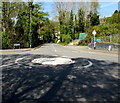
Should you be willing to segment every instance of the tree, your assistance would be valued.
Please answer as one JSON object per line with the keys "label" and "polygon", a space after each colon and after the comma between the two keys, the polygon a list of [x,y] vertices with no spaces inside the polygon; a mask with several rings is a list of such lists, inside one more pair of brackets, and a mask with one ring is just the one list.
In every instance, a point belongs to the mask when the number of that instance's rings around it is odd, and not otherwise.
{"label": "tree", "polygon": [[53,31],[52,30],[49,19],[45,19],[47,20],[42,24],[45,25],[41,28],[40,33],[43,38],[43,42],[45,43],[48,43],[52,42],[52,35]]}
{"label": "tree", "polygon": [[60,27],[60,33],[63,34],[65,33],[64,28],[65,30],[65,24],[64,19],[65,21],[65,13],[61,11],[59,15],[59,19]]}
{"label": "tree", "polygon": [[74,33],[76,34],[78,30],[78,23],[77,16],[75,14],[74,25]]}
{"label": "tree", "polygon": [[29,40],[30,42],[29,37],[29,33],[30,27],[29,29],[30,25],[29,10],[29,6],[27,5],[28,4],[23,2],[20,6],[21,7],[22,7],[20,11],[19,9],[19,13],[17,17],[17,22],[15,26],[16,36],[16,42],[20,43],[21,45],[21,47],[29,47]]}
{"label": "tree", "polygon": [[51,32],[52,36],[52,41],[54,41],[56,37],[57,36],[54,34],[59,32],[59,23],[55,21],[49,20],[49,27],[51,28],[49,28]]}
{"label": "tree", "polygon": [[74,27],[73,22],[73,12],[72,9],[70,13],[69,26],[68,33],[70,34],[73,39],[74,39],[73,32],[74,28],[72,27]]}
{"label": "tree", "polygon": [[[7,43],[3,41],[5,40],[4,37],[9,39],[7,39],[9,42],[9,46],[7,47],[12,47],[13,42],[14,41],[10,40],[14,38],[13,27],[14,23],[11,18],[12,17],[10,13],[12,13],[9,11],[12,11],[12,7],[11,9],[12,4],[11,6],[9,2],[3,2],[2,11],[2,29],[3,33],[2,34],[2,38],[3,44],[2,42],[2,48],[5,44],[4,43]],[[5,33],[5,37],[4,35]]]}
{"label": "tree", "polygon": [[78,28],[79,32],[84,32],[85,28],[84,29],[85,25],[84,14],[84,12],[82,8],[78,10],[78,25],[79,27]]}
{"label": "tree", "polygon": [[112,21],[110,22],[115,23],[120,23],[120,17],[119,19],[120,13],[120,12],[116,11],[115,11],[112,16]]}
{"label": "tree", "polygon": [[90,13],[91,11],[94,15],[94,13],[97,14],[98,12],[99,5],[98,0],[91,0],[91,5],[90,10],[91,8]]}
{"label": "tree", "polygon": [[120,13],[120,11],[119,13],[116,9],[115,11],[112,15],[111,17],[107,17],[106,19],[106,23],[112,24],[115,23],[120,23],[119,17]]}
{"label": "tree", "polygon": [[114,14],[118,13],[118,10],[116,10],[115,9]]}
{"label": "tree", "polygon": [[99,15],[96,14],[98,13],[94,13],[90,12],[89,17],[90,15],[90,22],[91,26],[99,25],[100,23],[99,19]]}
{"label": "tree", "polygon": [[[21,47],[29,47],[29,44],[32,44],[32,47],[38,46],[40,42],[39,41],[40,34],[37,32],[40,28],[41,24],[43,24],[43,22],[45,22],[48,15],[48,14],[43,12],[41,9],[41,3],[33,4],[33,2],[25,3],[27,2],[22,2],[18,3],[14,2],[3,2],[2,15],[3,15],[2,22],[2,29],[3,31],[2,36],[3,38],[1,39],[5,40],[4,38],[10,39],[7,41],[10,41],[9,44],[10,46],[9,47],[12,48],[14,43],[20,43],[21,45]],[[7,44],[5,44],[3,47],[4,48],[8,48],[4,46],[9,43],[6,42],[2,42]]]}
{"label": "tree", "polygon": [[[54,11],[58,16],[59,17],[60,31],[61,34],[68,34],[70,32],[72,31],[68,31],[71,29],[69,29],[70,15],[70,13],[71,9],[73,13],[73,9],[75,5],[75,2],[55,2],[54,5],[54,10],[56,11]],[[74,0],[70,0],[72,1]]]}
{"label": "tree", "polygon": [[90,19],[91,15],[89,15],[91,14],[87,15],[87,17],[85,21],[85,31],[87,31],[87,29],[91,27]]}

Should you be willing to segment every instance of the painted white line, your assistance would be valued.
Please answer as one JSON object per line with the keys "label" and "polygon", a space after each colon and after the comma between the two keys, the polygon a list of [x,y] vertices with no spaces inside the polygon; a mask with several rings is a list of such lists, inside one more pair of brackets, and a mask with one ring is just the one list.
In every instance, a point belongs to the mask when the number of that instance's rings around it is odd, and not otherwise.
{"label": "painted white line", "polygon": [[68,58],[68,56],[62,56],[60,57],[67,58]]}
{"label": "painted white line", "polygon": [[[12,65],[14,65],[14,63],[10,63],[12,64],[2,65],[1,64],[0,68]],[[19,61],[23,59],[25,58],[19,58],[15,60],[15,63],[18,64],[18,60]]]}
{"label": "painted white line", "polygon": [[90,63],[88,65],[77,67],[73,67],[76,69],[82,69],[83,67],[86,68],[90,67],[94,64],[90,61],[87,61]]}
{"label": "painted white line", "polygon": [[12,62],[11,64],[5,65],[0,66],[0,68],[12,65],[14,64]]}
{"label": "painted white line", "polygon": [[56,57],[58,58],[37,58],[31,61],[34,63],[39,63],[45,65],[56,65],[69,64],[76,62],[71,60],[72,59],[66,58]]}
{"label": "painted white line", "polygon": [[93,54],[98,54],[95,52],[87,52]]}
{"label": "painted white line", "polygon": [[15,60],[15,63],[19,63],[17,62],[21,60],[25,58],[19,58]]}
{"label": "painted white line", "polygon": [[92,65],[94,64],[90,61],[87,61],[90,63],[87,65],[83,67],[86,68],[93,66]]}

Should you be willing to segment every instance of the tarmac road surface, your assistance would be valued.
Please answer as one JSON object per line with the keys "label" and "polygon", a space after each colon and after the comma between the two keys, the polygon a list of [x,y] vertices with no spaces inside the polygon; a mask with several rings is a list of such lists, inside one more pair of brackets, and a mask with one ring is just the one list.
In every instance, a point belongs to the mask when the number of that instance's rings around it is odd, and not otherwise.
{"label": "tarmac road surface", "polygon": [[[77,101],[99,101],[104,102],[102,101],[113,102],[117,102],[120,94],[119,87],[120,79],[118,74],[120,64],[118,62],[118,56],[109,54],[90,52],[89,51],[77,50],[65,47],[58,44],[46,44],[38,48],[29,50],[30,51],[14,52],[4,52],[2,55],[2,65],[0,66],[2,69],[2,103],[40,103],[43,101]],[[34,63],[31,61],[37,58],[56,58],[58,57],[64,58],[68,58],[75,62],[70,64],[50,65],[45,65],[37,63]]]}

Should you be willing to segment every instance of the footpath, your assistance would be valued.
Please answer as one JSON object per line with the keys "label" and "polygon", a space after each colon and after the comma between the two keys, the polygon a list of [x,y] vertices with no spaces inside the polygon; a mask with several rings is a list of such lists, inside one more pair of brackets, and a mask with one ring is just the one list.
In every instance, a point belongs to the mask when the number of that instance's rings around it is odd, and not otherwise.
{"label": "footpath", "polygon": [[34,48],[26,48],[14,49],[4,49],[0,50],[0,54],[3,54],[6,53],[4,54],[9,53],[15,53],[24,52],[31,51],[37,49],[43,45],[40,45]]}
{"label": "footpath", "polygon": [[22,49],[7,49],[3,50],[5,49],[1,50],[0,49],[0,54],[9,53],[14,53],[21,52],[25,52],[33,50],[33,48],[28,48],[24,49],[20,48]]}
{"label": "footpath", "polygon": [[95,50],[90,48],[87,46],[63,46],[65,47],[73,50],[82,51],[94,53],[96,53],[100,54],[98,53],[102,54],[113,55],[118,56],[119,55],[119,51],[115,50],[110,51],[106,50],[99,50],[95,49]]}

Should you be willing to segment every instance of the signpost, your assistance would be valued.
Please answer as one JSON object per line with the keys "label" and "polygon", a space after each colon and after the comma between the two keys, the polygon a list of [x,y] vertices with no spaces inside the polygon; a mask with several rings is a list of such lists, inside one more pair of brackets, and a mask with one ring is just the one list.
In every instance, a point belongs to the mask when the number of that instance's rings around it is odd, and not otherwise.
{"label": "signpost", "polygon": [[20,44],[15,44],[13,45],[15,49],[15,47],[18,47],[20,48]]}
{"label": "signpost", "polygon": [[92,33],[94,35],[94,49],[96,49],[96,45],[95,44],[96,44],[95,39],[96,31],[94,29]]}

